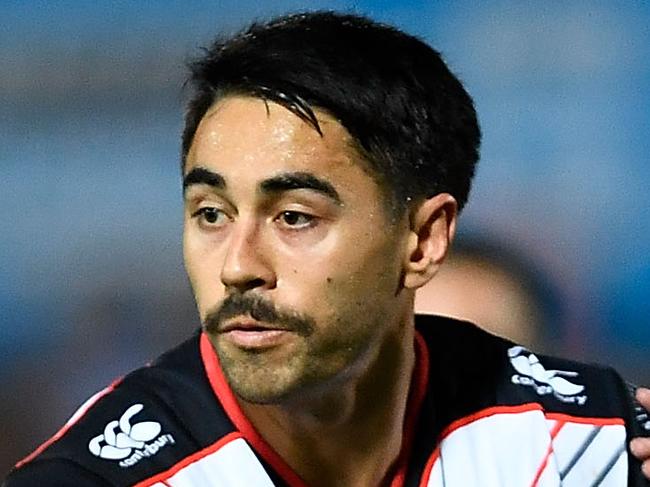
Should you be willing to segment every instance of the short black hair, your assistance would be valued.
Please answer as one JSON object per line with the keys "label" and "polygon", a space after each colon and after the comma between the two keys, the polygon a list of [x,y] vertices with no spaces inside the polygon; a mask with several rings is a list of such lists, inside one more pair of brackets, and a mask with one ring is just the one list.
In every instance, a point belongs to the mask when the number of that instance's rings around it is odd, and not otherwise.
{"label": "short black hair", "polygon": [[251,95],[281,104],[321,132],[313,108],[323,110],[334,116],[350,133],[356,146],[390,197],[392,205],[401,212],[412,201],[446,191],[456,198],[460,210],[466,202],[478,157],[480,130],[472,100],[458,79],[451,73],[438,52],[419,39],[390,26],[378,23],[362,16],[325,11],[282,16],[264,23],[255,23],[234,36],[218,39],[197,59],[191,62],[189,84],[193,91],[187,107],[182,142],[182,168],[200,121],[211,106],[224,97],[233,94]]}

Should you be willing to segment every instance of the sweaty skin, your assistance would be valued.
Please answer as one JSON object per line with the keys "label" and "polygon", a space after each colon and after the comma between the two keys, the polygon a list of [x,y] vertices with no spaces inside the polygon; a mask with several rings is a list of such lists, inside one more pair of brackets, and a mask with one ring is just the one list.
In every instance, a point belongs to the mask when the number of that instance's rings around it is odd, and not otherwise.
{"label": "sweaty skin", "polygon": [[[430,279],[442,261],[455,228],[456,200],[444,193],[420,202],[398,219],[388,214],[384,192],[370,175],[368,165],[353,148],[348,132],[331,116],[316,110],[323,136],[286,109],[273,103],[245,96],[229,96],[212,107],[200,122],[186,161],[184,192],[185,207],[184,258],[202,321],[240,405],[263,437],[310,485],[381,485],[400,452],[407,396],[414,360],[413,291]],[[249,309],[238,315],[236,310]]]}

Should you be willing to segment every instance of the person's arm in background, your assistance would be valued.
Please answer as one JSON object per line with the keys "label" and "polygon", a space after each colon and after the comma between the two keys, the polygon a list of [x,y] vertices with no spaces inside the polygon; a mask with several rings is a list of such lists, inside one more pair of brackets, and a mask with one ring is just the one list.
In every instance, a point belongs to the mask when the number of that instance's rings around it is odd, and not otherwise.
{"label": "person's arm in background", "polygon": [[[630,449],[635,456],[642,462],[642,471],[646,478],[650,479],[650,437],[645,438],[635,438],[630,441]],[[650,411],[650,389],[646,388],[639,388],[636,393],[636,398],[641,405],[648,411]],[[647,420],[650,421],[650,416]]]}

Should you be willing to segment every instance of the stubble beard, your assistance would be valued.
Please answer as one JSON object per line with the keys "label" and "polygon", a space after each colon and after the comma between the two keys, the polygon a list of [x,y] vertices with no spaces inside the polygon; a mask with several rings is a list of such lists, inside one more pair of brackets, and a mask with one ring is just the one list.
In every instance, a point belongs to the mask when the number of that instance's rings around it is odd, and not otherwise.
{"label": "stubble beard", "polygon": [[[280,402],[294,391],[301,388],[309,373],[304,360],[308,339],[313,334],[315,327],[313,318],[288,310],[280,309],[269,300],[259,294],[249,293],[237,293],[227,296],[221,304],[205,318],[203,326],[214,348],[227,381],[234,393],[243,400],[257,404],[271,404]],[[250,350],[240,348],[226,339],[219,331],[228,320],[246,315],[260,322],[286,330],[292,335],[290,341],[277,348]]]}
{"label": "stubble beard", "polygon": [[[342,322],[323,327],[328,331],[327,336],[319,336],[314,318],[278,308],[260,295],[229,295],[218,308],[207,316],[204,327],[216,351],[222,370],[231,389],[240,399],[255,404],[281,404],[317,395],[322,391],[336,386],[337,382],[345,381],[346,371],[365,354],[372,340],[369,329],[357,329],[357,333],[350,333],[350,324]],[[291,330],[291,339],[277,348],[258,350],[248,350],[237,347],[219,334],[219,328],[227,319],[246,315],[272,325],[276,324]]]}
{"label": "stubble beard", "polygon": [[232,390],[237,396],[245,401],[256,404],[276,404],[286,401],[310,383],[309,376],[312,375],[305,365],[302,354],[292,353],[288,356],[280,358],[272,351],[267,350],[258,352],[237,349],[217,338],[215,342],[215,347],[224,375]]}
{"label": "stubble beard", "polygon": [[240,399],[255,404],[280,404],[299,403],[305,400],[316,398],[333,390],[337,390],[362,367],[363,358],[372,347],[369,338],[364,334],[360,336],[338,336],[323,343],[313,344],[310,337],[294,336],[294,342],[286,346],[288,350],[253,352],[239,349],[220,339],[213,342],[223,371],[232,390]]}

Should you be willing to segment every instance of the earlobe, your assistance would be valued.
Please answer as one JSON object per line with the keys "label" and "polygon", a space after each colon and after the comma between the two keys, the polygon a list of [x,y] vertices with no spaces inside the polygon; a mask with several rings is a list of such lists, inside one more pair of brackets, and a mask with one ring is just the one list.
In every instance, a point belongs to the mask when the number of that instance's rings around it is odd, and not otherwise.
{"label": "earlobe", "polygon": [[404,287],[412,289],[416,289],[427,283],[437,272],[447,253],[454,236],[457,217],[457,202],[449,193],[441,193],[423,201],[412,209],[410,216],[410,224],[411,228],[407,243],[407,250],[405,258]]}

